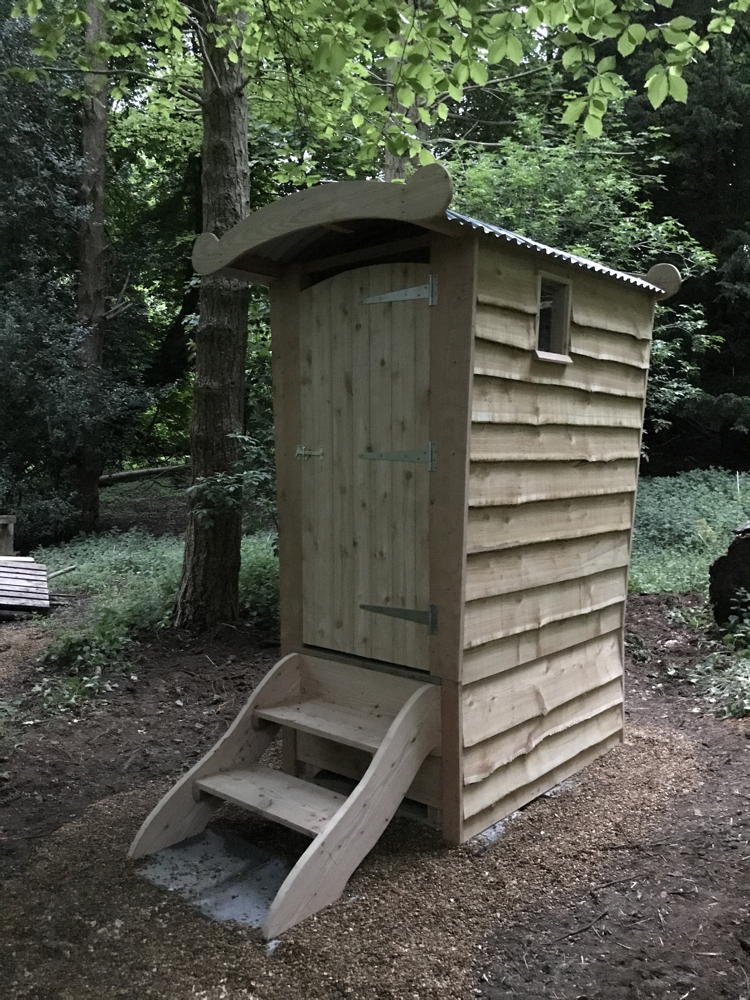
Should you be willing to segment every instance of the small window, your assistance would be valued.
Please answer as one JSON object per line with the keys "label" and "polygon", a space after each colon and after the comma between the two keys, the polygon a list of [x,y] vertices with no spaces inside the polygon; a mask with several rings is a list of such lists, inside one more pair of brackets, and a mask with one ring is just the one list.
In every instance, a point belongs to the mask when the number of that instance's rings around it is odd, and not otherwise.
{"label": "small window", "polygon": [[537,356],[543,360],[569,362],[568,352],[570,301],[570,284],[543,276],[539,277],[539,297],[537,321]]}

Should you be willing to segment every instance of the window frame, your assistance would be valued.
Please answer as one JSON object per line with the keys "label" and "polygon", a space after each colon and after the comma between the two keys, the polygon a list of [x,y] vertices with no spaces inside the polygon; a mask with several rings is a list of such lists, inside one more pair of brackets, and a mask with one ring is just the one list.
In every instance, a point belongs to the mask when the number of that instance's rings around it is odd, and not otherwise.
{"label": "window frame", "polygon": [[[548,363],[563,364],[572,364],[570,353],[570,333],[572,309],[572,281],[544,271],[538,271],[536,298],[537,306],[535,320],[535,356],[537,360]],[[564,289],[564,300],[562,322],[562,329],[559,338],[560,351],[549,351],[543,350],[539,347],[542,285],[545,281]],[[552,337],[553,344],[557,338]]]}

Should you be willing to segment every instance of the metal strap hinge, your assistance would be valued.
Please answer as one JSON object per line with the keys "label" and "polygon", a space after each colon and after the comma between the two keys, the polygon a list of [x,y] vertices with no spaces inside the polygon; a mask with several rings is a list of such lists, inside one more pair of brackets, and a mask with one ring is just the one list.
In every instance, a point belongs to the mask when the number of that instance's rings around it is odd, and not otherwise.
{"label": "metal strap hinge", "polygon": [[370,304],[416,300],[422,299],[427,300],[429,306],[437,304],[437,277],[430,274],[427,284],[413,286],[367,297],[362,300],[364,304]]}
{"label": "metal strap hinge", "polygon": [[359,458],[370,461],[384,461],[426,464],[431,472],[437,467],[437,446],[431,441],[420,449],[386,452],[369,451],[360,454]]}
{"label": "metal strap hinge", "polygon": [[437,633],[437,607],[431,604],[427,610],[401,608],[384,605],[383,606],[366,604],[359,604],[360,609],[370,612],[422,624],[426,626],[430,634]]}

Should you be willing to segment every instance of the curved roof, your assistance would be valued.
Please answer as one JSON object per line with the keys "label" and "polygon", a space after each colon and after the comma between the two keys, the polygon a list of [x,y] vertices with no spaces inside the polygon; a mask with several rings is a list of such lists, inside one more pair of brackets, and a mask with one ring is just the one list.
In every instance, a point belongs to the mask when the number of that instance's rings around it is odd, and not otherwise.
{"label": "curved roof", "polygon": [[[253,213],[219,238],[206,232],[197,238],[193,251],[193,266],[200,275],[235,271],[255,280],[268,281],[280,273],[282,264],[296,256],[327,231],[353,233],[346,224],[361,228],[364,240],[377,220],[401,224],[401,230],[419,228],[449,233],[457,227],[469,228],[549,259],[625,283],[662,298],[679,288],[679,273],[669,265],[657,265],[645,276],[630,274],[524,237],[509,230],[472,218],[449,209],[453,188],[447,172],[437,163],[419,169],[405,184],[370,181],[327,183],[280,199]],[[662,280],[668,268],[670,281]]]}

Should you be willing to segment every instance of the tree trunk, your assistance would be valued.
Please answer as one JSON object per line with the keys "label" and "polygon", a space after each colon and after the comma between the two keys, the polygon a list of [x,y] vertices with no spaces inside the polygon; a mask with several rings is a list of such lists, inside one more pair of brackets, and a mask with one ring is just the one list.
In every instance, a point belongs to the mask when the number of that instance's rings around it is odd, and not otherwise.
{"label": "tree trunk", "polygon": [[[191,430],[191,448],[193,483],[213,474],[230,471],[241,455],[237,440],[230,435],[242,434],[249,292],[246,283],[210,276],[202,278],[199,305],[199,322],[196,335],[196,373]],[[200,6],[202,16],[203,108],[202,176],[203,230],[219,236],[246,216],[249,210],[249,173],[247,127],[247,102],[242,83],[242,61],[230,62],[227,49],[215,47],[210,29],[212,5],[207,1]],[[175,611],[175,625],[188,628],[204,628],[220,622],[236,620],[239,613],[239,576],[242,517],[239,500],[231,508],[219,498],[200,493],[191,495],[182,578]]]}
{"label": "tree trunk", "polygon": [[[96,49],[106,38],[106,0],[86,0],[87,21],[85,39],[92,71],[85,79],[85,93],[82,103],[82,170],[80,195],[85,214],[79,230],[79,252],[80,270],[77,300],[77,319],[88,331],[80,346],[80,359],[92,381],[96,379],[96,370],[102,366],[104,342],[104,318],[106,310],[106,240],[104,211],[109,85],[106,73],[107,61]],[[91,531],[97,526],[99,512],[98,481],[104,467],[96,437],[89,434],[75,457],[76,490],[80,507],[81,529]]]}

